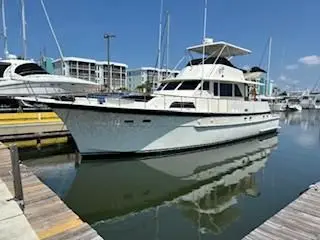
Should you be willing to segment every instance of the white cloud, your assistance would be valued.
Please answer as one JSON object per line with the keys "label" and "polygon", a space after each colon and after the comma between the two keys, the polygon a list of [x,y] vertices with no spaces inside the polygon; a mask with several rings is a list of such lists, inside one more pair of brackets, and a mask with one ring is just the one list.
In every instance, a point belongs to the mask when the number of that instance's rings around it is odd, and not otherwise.
{"label": "white cloud", "polygon": [[280,75],[278,79],[281,81],[285,81],[289,80],[286,76],[282,74],[283,75]]}
{"label": "white cloud", "polygon": [[310,55],[312,56],[306,56],[299,59],[298,62],[303,64],[310,65],[319,65],[320,63],[320,56],[314,55]]}
{"label": "white cloud", "polygon": [[298,68],[298,64],[290,64],[292,65],[287,65],[285,68],[288,70],[294,70]]}
{"label": "white cloud", "polygon": [[300,83],[300,81],[299,80],[295,80],[291,82],[295,85],[296,85]]}

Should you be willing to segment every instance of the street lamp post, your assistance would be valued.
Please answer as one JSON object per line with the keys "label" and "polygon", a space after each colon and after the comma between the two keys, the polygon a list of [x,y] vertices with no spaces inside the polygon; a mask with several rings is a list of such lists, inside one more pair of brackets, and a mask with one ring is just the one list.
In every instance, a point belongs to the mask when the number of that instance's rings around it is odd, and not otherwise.
{"label": "street lamp post", "polygon": [[106,41],[107,49],[107,53],[108,69],[108,80],[109,88],[111,91],[112,85],[111,73],[110,68],[110,39],[116,37],[115,35],[106,33],[105,35],[104,33],[104,38]]}

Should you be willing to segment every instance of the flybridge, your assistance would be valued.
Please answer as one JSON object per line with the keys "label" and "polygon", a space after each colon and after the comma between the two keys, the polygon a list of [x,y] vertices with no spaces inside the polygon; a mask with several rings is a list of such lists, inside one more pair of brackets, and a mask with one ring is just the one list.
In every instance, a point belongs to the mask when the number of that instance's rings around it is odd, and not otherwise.
{"label": "flybridge", "polygon": [[251,53],[251,51],[247,49],[238,46],[222,41],[214,42],[213,40],[209,41],[208,42],[208,38],[203,44],[192,46],[186,49],[189,50],[187,51],[194,52],[200,54],[204,54],[208,56],[208,55],[214,57],[227,57],[238,56],[247,55]]}

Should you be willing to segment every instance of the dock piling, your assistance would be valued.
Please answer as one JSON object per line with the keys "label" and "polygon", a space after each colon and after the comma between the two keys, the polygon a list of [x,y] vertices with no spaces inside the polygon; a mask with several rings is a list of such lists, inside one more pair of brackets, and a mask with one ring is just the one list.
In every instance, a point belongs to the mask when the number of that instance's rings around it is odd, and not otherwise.
{"label": "dock piling", "polygon": [[10,150],[12,169],[13,181],[14,189],[14,193],[15,193],[14,197],[15,199],[18,203],[22,211],[24,210],[24,199],[22,185],[20,167],[19,158],[18,149],[16,145],[14,144],[12,145],[10,145]]}

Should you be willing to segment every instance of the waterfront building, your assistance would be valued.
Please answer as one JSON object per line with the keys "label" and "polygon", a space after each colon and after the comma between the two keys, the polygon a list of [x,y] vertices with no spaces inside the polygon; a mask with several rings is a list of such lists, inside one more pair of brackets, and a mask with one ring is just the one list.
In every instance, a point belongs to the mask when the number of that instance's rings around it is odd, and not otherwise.
{"label": "waterfront building", "polygon": [[274,81],[272,80],[269,81],[269,83],[264,75],[256,80],[260,83],[262,84],[258,86],[258,91],[256,92],[260,95],[271,96],[273,92],[271,91],[273,91]]}
{"label": "waterfront building", "polygon": [[[140,67],[142,68],[133,69],[129,69],[128,72],[128,86],[127,84],[128,89],[132,91],[136,90],[139,86],[148,82],[153,84],[156,89],[159,84],[159,80],[158,78],[159,70],[158,68],[150,67]],[[176,77],[178,75],[179,71],[175,70],[165,69],[160,69],[160,80],[164,79],[170,76]]]}
{"label": "waterfront building", "polygon": [[118,90],[127,87],[127,70],[128,66],[126,64],[114,62],[110,62],[110,71],[109,73],[108,62],[106,61],[99,61],[92,59],[81,58],[75,57],[64,57],[64,67],[62,67],[62,63],[61,59],[54,60],[53,63],[54,73],[63,75],[70,76],[82,79],[97,83],[104,86],[110,90]]}
{"label": "waterfront building", "polygon": [[46,57],[42,56],[40,60],[40,66],[48,72],[48,73],[53,74],[54,72],[53,63],[54,59],[49,57]]}

